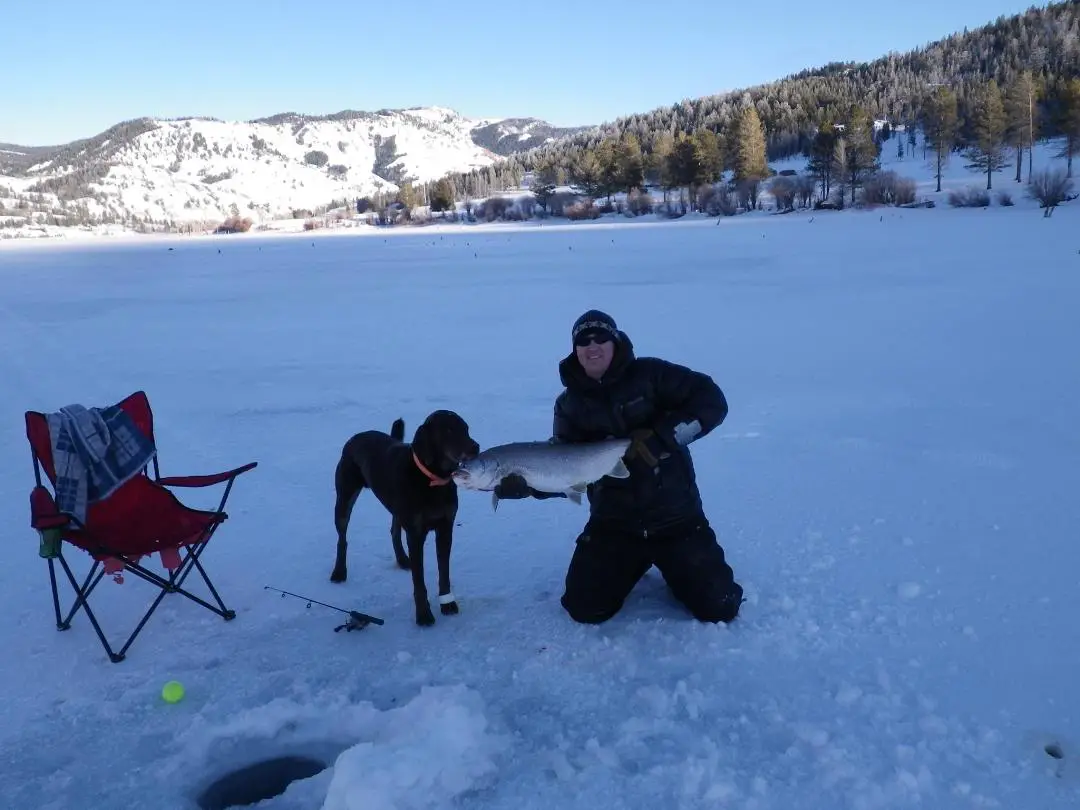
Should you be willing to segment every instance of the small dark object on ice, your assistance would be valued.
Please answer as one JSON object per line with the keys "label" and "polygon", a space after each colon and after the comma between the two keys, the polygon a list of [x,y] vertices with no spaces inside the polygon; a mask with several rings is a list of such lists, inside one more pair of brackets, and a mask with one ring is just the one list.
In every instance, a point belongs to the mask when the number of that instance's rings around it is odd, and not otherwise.
{"label": "small dark object on ice", "polygon": [[306,601],[308,609],[314,603],[347,614],[350,618],[343,624],[335,627],[334,632],[344,629],[349,632],[363,629],[370,624],[383,625],[385,620],[356,611],[347,610],[315,600],[269,586],[263,588],[281,593],[283,599],[285,595]]}
{"label": "small dark object on ice", "polygon": [[[356,630],[361,630],[372,623],[371,618],[363,614],[356,611],[349,611],[349,618],[345,623],[334,628],[335,633],[343,629],[349,632]],[[377,623],[382,624],[379,620]]]}
{"label": "small dark object on ice", "polygon": [[1064,758],[1064,753],[1060,745],[1056,743],[1049,743],[1044,747],[1045,752],[1052,758],[1060,760]]}

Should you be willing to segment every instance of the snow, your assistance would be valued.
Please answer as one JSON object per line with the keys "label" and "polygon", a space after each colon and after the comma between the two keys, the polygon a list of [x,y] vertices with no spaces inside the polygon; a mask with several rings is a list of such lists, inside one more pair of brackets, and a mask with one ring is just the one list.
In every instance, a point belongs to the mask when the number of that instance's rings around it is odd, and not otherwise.
{"label": "snow", "polygon": [[[126,166],[114,168],[103,187],[122,190],[123,205],[130,210],[140,209],[140,199],[159,185],[173,192],[171,199],[159,196],[159,209],[146,208],[152,216],[190,220],[189,200],[193,207],[206,208],[213,199],[222,211],[235,201],[244,213],[254,210],[278,216],[292,208],[314,208],[342,198],[351,199],[383,189],[393,191],[396,187],[371,173],[376,160],[374,136],[395,137],[402,167],[420,180],[431,180],[451,171],[463,171],[490,164],[493,160],[470,140],[468,120],[404,111],[362,120],[308,122],[298,133],[290,123],[278,125],[200,120],[159,123],[159,128],[140,136],[118,156]],[[342,179],[328,174],[327,168],[306,164],[303,157],[311,151],[325,152],[330,164],[348,166],[348,175]],[[232,176],[206,187],[201,179],[230,172]],[[206,146],[189,155],[196,134],[203,136]],[[182,147],[184,156],[176,173],[169,170]],[[265,141],[266,149],[255,149],[254,138]],[[176,196],[186,185],[188,194]]]}
{"label": "snow", "polygon": [[[1080,208],[1069,202],[1048,220],[1019,198],[1016,208],[847,211],[630,224],[464,226],[361,231],[332,238],[299,235],[109,240],[0,250],[0,375],[6,396],[0,443],[0,522],[7,527],[7,564],[0,571],[6,665],[0,675],[0,808],[195,810],[198,792],[225,773],[277,755],[316,756],[330,767],[258,806],[263,810],[467,808],[829,808],[857,810],[1077,807],[1080,797],[1077,613],[1080,608],[1075,413],[1080,384],[1077,368]],[[728,421],[692,447],[706,509],[749,600],[733,625],[702,625],[689,618],[650,571],[617,617],[600,627],[574,625],[558,605],[566,566],[587,511],[564,500],[506,503],[494,514],[485,494],[463,492],[453,553],[453,588],[463,612],[416,628],[408,573],[395,568],[385,512],[365,492],[353,515],[347,584],[333,585],[332,468],[350,434],[404,417],[408,435],[434,407],[460,411],[482,446],[546,437],[572,319],[594,305],[612,313],[640,349],[712,373],[731,401]],[[237,620],[228,623],[178,598],[166,599],[121,664],[110,664],[83,616],[64,634],[54,629],[46,568],[26,519],[31,476],[22,412],[111,402],[144,388],[154,405],[163,474],[202,474],[257,460],[230,495],[230,518],[202,558]],[[131,577],[96,591],[99,614],[115,639],[147,605],[152,591]],[[384,618],[386,625],[335,634],[342,614],[264,589],[266,585]],[[159,690],[171,678],[187,687],[181,703],[165,705]],[[182,495],[197,507],[215,504],[218,491]],[[427,542],[427,581],[434,594],[434,542]]]}

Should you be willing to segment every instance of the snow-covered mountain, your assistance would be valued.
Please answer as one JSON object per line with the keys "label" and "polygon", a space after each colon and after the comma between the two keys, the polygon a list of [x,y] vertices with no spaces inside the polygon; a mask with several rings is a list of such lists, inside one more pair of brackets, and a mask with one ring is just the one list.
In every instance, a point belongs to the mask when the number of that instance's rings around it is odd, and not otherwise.
{"label": "snow-covered mountain", "polygon": [[583,128],[558,128],[536,118],[512,118],[508,119],[488,119],[478,124],[472,131],[472,138],[474,142],[500,155],[508,155],[533,148],[568,136],[580,132]]}
{"label": "snow-covered mountain", "polygon": [[535,119],[471,119],[443,106],[371,112],[345,111],[324,117],[285,113],[249,122],[231,122],[205,118],[170,120],[140,119],[119,124],[96,137],[53,148],[0,145],[0,206],[8,208],[29,201],[33,209],[73,213],[82,221],[204,222],[235,214],[261,221],[381,192],[394,192],[404,181],[421,182],[437,179],[447,173],[487,167],[503,156],[578,130],[556,128]]}

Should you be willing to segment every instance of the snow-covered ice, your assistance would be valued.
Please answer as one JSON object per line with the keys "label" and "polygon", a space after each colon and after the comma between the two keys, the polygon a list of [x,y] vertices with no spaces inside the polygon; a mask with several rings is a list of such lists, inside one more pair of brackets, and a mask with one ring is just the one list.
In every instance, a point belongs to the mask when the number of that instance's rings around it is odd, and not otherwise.
{"label": "snow-covered ice", "polygon": [[[0,677],[0,806],[30,810],[194,810],[197,793],[222,774],[262,759],[294,754],[322,758],[330,767],[259,806],[266,810],[466,808],[741,808],[745,810],[933,808],[1067,808],[1080,806],[1080,664],[1076,401],[1080,400],[1080,210],[1070,203],[1048,220],[1031,209],[854,211],[635,226],[450,230],[349,237],[140,241],[0,250],[0,489],[7,554],[0,575],[4,661]],[[599,627],[573,625],[558,605],[565,568],[587,511],[564,500],[508,503],[493,515],[488,497],[463,492],[452,566],[461,614],[414,626],[409,575],[394,566],[386,514],[367,496],[355,509],[347,584],[331,585],[333,470],[344,439],[403,415],[409,434],[431,408],[458,409],[482,445],[547,436],[572,319],[593,305],[612,313],[640,349],[712,373],[731,401],[728,422],[692,448],[707,510],[749,599],[732,626],[700,625],[686,616],[651,571],[616,618]],[[197,474],[258,460],[230,495],[230,518],[203,558],[237,620],[227,623],[183,600],[167,599],[121,664],[110,664],[83,616],[64,634],[53,627],[47,570],[27,521],[32,477],[22,412],[111,402],[144,388],[155,409],[163,474]],[[153,594],[132,577],[96,593],[105,626],[125,631]],[[386,618],[360,633],[332,632],[341,614],[263,589],[268,585]],[[169,678],[185,684],[185,700],[168,706],[158,694]],[[217,492],[182,495],[196,505],[211,505]],[[427,543],[429,585],[434,593],[434,543]]]}

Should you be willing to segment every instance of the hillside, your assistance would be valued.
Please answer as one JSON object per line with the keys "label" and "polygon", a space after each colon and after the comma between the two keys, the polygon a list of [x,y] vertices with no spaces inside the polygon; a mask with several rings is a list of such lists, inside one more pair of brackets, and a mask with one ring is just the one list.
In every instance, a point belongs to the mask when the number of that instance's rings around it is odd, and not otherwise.
{"label": "hillside", "polygon": [[765,84],[680,102],[631,115],[515,155],[486,171],[455,174],[451,182],[461,191],[483,184],[500,191],[525,171],[548,162],[568,168],[605,140],[634,135],[647,156],[664,137],[704,129],[719,135],[727,169],[731,167],[734,131],[741,111],[752,105],[764,127],[770,160],[808,153],[815,133],[825,122],[843,122],[855,105],[863,108],[872,118],[913,129],[928,97],[938,85],[950,87],[957,97],[961,125],[957,145],[962,148],[973,139],[973,112],[981,86],[990,78],[1004,89],[1024,70],[1032,72],[1040,88],[1036,102],[1037,138],[1061,135],[1061,99],[1063,82],[1080,74],[1080,0],[1064,0],[993,21],[981,27],[952,34],[906,53],[891,53],[866,63],[834,63],[811,69]]}
{"label": "hillside", "polygon": [[444,175],[492,165],[500,157],[576,130],[561,130],[534,119],[469,119],[443,107],[368,112],[347,111],[323,117],[286,113],[250,122],[229,122],[199,117],[176,120],[140,119],[119,124],[94,137],[55,147],[0,146],[0,216],[43,210],[57,223],[97,222],[170,227],[185,222],[219,221],[230,213],[262,220],[291,215],[296,210],[317,210],[333,202],[398,190],[400,183],[429,181]]}
{"label": "hillside", "polygon": [[565,138],[587,131],[590,128],[558,128],[538,119],[528,118],[512,118],[510,119],[494,119],[490,122],[476,126],[471,133],[474,142],[494,153],[504,157],[527,150],[555,143]]}

